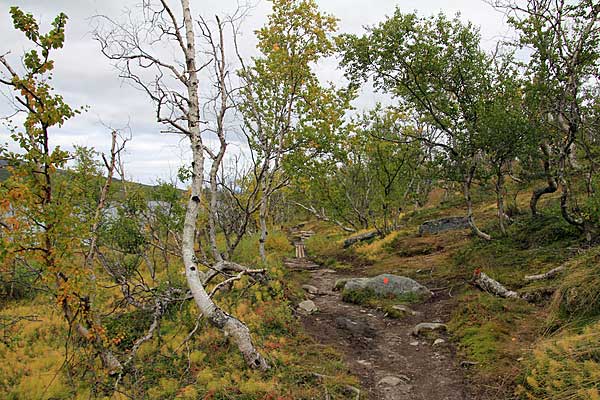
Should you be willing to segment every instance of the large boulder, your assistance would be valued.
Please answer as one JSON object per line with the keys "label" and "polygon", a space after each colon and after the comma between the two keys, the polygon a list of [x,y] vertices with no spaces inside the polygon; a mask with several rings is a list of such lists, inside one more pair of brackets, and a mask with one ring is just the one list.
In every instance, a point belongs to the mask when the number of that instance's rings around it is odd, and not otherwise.
{"label": "large boulder", "polygon": [[469,228],[468,218],[464,217],[447,217],[445,218],[437,219],[424,222],[419,228],[419,235],[431,234],[435,234],[440,233],[446,231],[457,230]]}
{"label": "large boulder", "polygon": [[424,286],[410,278],[391,274],[384,274],[369,278],[353,278],[337,283],[345,293],[365,291],[370,291],[377,296],[388,297],[400,297],[411,294],[414,294],[429,298],[433,293]]}

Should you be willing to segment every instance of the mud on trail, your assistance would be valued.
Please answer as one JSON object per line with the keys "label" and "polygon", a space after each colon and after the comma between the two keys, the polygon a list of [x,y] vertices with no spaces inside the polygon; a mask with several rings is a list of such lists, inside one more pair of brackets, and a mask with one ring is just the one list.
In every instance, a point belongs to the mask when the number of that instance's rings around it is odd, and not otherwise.
{"label": "mud on trail", "polygon": [[[320,311],[313,314],[302,316],[302,322],[308,334],[321,343],[331,345],[344,355],[348,368],[361,382],[361,399],[386,400],[458,400],[480,399],[466,380],[465,371],[456,355],[454,347],[449,341],[433,346],[434,338],[416,337],[411,334],[416,324],[423,322],[448,322],[455,300],[440,294],[421,304],[414,304],[410,306],[417,313],[401,319],[386,317],[383,312],[358,305],[343,303],[340,292],[331,291],[337,279],[355,277],[341,274],[333,270],[316,269],[315,264],[305,261],[311,277],[308,283],[320,291],[312,299]],[[300,269],[299,260],[295,260],[295,269]],[[438,336],[447,339],[444,333]]]}

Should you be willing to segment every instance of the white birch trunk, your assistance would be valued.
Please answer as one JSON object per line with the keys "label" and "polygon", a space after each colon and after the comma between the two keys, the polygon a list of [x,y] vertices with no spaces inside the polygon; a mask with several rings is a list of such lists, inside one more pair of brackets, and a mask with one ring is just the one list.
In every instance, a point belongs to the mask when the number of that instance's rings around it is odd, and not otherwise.
{"label": "white birch trunk", "polygon": [[188,97],[190,104],[188,122],[193,157],[191,195],[187,205],[182,238],[182,254],[187,282],[195,302],[202,313],[212,325],[220,329],[235,342],[242,354],[247,364],[253,368],[264,370],[269,369],[266,361],[258,352],[253,345],[248,328],[241,322],[219,308],[211,299],[203,286],[201,276],[196,263],[194,248],[196,233],[196,223],[200,208],[204,167],[204,151],[200,129],[197,65],[195,61],[195,40],[189,0],[181,0],[183,12],[187,46],[186,53],[186,69],[188,73]]}

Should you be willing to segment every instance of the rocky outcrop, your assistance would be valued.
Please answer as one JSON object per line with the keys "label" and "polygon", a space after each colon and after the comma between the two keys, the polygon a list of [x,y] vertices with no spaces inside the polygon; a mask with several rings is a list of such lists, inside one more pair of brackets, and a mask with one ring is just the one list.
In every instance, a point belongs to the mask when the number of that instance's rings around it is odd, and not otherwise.
{"label": "rocky outcrop", "polygon": [[457,230],[469,228],[469,223],[467,217],[448,217],[424,222],[419,228],[419,235],[435,234],[447,231]]}
{"label": "rocky outcrop", "polygon": [[370,278],[353,278],[342,281],[336,282],[336,288],[341,289],[345,292],[368,291],[372,291],[374,295],[389,297],[387,296],[400,297],[410,294],[413,294],[425,297],[430,297],[433,293],[424,286],[410,278],[391,274],[383,274]]}

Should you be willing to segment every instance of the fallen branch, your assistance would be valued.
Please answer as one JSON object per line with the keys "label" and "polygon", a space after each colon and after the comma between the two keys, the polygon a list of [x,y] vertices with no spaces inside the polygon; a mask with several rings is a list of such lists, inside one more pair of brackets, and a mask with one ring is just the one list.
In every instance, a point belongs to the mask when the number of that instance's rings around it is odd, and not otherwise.
{"label": "fallen branch", "polygon": [[257,270],[253,270],[247,269],[249,270],[243,270],[236,275],[225,280],[216,285],[209,294],[209,297],[212,298],[216,292],[229,285],[236,281],[239,281],[244,275],[261,274],[265,273],[264,269]]}
{"label": "fallen branch", "polygon": [[376,237],[378,234],[378,230],[373,230],[375,231],[370,231],[362,234],[350,237],[345,240],[343,246],[345,248],[347,248],[358,242],[369,240]]}
{"label": "fallen branch", "polygon": [[566,269],[566,265],[562,265],[553,269],[542,274],[525,276],[524,280],[527,282],[531,282],[536,281],[549,279],[553,278],[560,273]]}
{"label": "fallen branch", "polygon": [[479,270],[476,269],[472,282],[474,284],[483,290],[489,293],[500,297],[516,299],[516,298],[524,300],[530,303],[537,303],[551,295],[556,290],[553,288],[541,288],[523,293],[518,293],[508,289],[498,282]]}
{"label": "fallen branch", "polygon": [[491,278],[486,274],[480,270],[476,270],[473,279],[473,283],[479,287],[483,290],[494,295],[505,298],[520,298],[520,296],[517,292],[509,290],[497,281]]}

